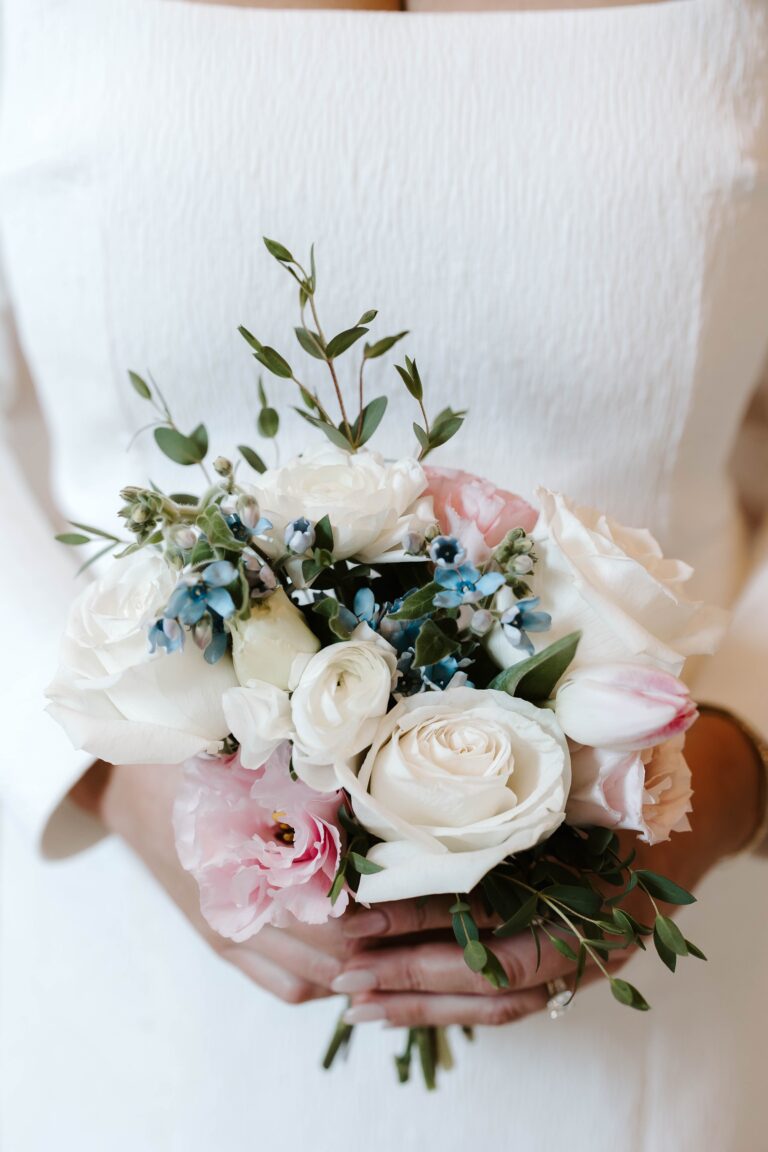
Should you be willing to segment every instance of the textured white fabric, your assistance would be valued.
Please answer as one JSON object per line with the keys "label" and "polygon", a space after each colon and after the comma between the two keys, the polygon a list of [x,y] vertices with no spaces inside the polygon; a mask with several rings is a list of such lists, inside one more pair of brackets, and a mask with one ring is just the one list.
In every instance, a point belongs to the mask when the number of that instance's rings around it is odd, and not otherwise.
{"label": "textured white fabric", "polygon": [[[748,580],[725,652],[703,672],[702,689],[768,729],[768,559],[750,559],[750,535],[726,468],[765,358],[768,329],[768,18],[765,0],[685,0],[617,10],[436,16],[250,11],[163,0],[4,0],[4,90],[0,183],[4,256],[16,323],[51,438],[51,480],[59,513],[107,526],[120,484],[150,474],[161,484],[173,477],[144,440],[124,451],[146,410],[126,385],[126,369],[153,370],[183,427],[205,418],[217,451],[257,437],[242,415],[256,410],[254,365],[234,329],[239,321],[286,352],[291,348],[293,287],[262,249],[263,232],[304,254],[316,239],[327,329],[346,327],[368,305],[381,309],[382,334],[408,326],[432,405],[471,403],[469,423],[442,457],[528,495],[540,482],[655,530],[669,551],[698,565],[698,593],[726,604]],[[710,879],[685,923],[713,959],[673,979],[637,960],[635,976],[657,1009],[642,1019],[590,990],[556,1030],[544,1019],[483,1036],[439,1097],[390,1088],[389,1038],[369,1029],[350,1070],[322,1078],[314,1059],[335,1009],[324,1003],[296,1012],[269,1000],[207,954],[118,843],[109,842],[52,869],[9,823],[3,843],[2,1072],[5,1145],[14,1152],[244,1149],[277,1141],[330,1149],[364,1131],[367,1149],[501,1147],[741,1152],[762,1146],[765,918],[750,914],[748,936],[731,909],[765,900],[759,865],[740,860]],[[10,808],[37,833],[83,765],[37,710],[71,584],[69,560],[49,544],[50,527],[18,476],[41,467],[45,453],[22,448],[15,420],[25,387],[23,371],[5,374],[10,446],[3,457],[3,649],[16,663],[3,677],[3,788]],[[410,426],[411,405],[388,363],[382,368],[402,430]],[[748,467],[752,515],[762,516],[768,493]],[[305,432],[288,417],[283,445],[300,444]],[[287,385],[268,379],[269,393],[285,407]],[[382,446],[398,448],[397,422]]]}

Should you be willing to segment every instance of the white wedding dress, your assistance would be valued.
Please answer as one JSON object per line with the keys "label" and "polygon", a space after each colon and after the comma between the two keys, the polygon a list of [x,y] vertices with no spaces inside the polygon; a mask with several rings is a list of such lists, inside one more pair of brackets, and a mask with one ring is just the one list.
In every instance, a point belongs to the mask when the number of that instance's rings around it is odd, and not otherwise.
{"label": "white wedding dress", "polygon": [[[373,1025],[360,1028],[353,1060],[327,1076],[317,1062],[339,1004],[285,1008],[211,955],[128,851],[112,839],[85,848],[94,831],[61,800],[86,764],[42,711],[42,690],[54,667],[62,617],[73,590],[71,557],[51,541],[50,513],[109,526],[125,481],[180,481],[144,437],[125,449],[147,412],[127,385],[127,368],[154,373],[183,428],[205,419],[217,452],[255,439],[256,368],[235,328],[240,322],[285,352],[292,347],[295,300],[291,282],[264,251],[261,234],[276,237],[302,256],[317,241],[320,305],[330,330],[348,326],[364,308],[380,308],[379,335],[411,328],[404,350],[417,355],[431,407],[469,404],[468,423],[441,457],[529,496],[540,482],[654,530],[669,551],[697,565],[696,592],[738,608],[725,650],[702,672],[698,693],[730,705],[768,731],[768,538],[755,527],[768,501],[768,453],[757,385],[768,345],[768,9],[765,0],[690,0],[579,12],[431,15],[262,11],[165,0],[4,0],[0,218],[9,301],[0,386],[6,432],[0,461],[3,789],[0,1076],[4,1152],[245,1152],[256,1148],[499,1149],[647,1152],[751,1152],[768,1147],[764,1117],[768,931],[765,865],[744,858],[721,866],[683,920],[711,961],[685,963],[674,978],[649,957],[633,961],[631,976],[655,1006],[645,1017],[618,1007],[603,986],[589,989],[560,1023],[541,1017],[458,1044],[458,1067],[438,1094],[395,1086],[390,1057],[400,1038]],[[411,408],[389,360],[377,368],[392,400],[385,451],[410,442]],[[728,460],[751,402],[751,419],[737,453],[742,486],[728,478]],[[306,428],[286,418],[282,454],[303,444]],[[31,379],[45,418],[51,453],[35,425]],[[269,377],[269,395],[286,411],[287,385]]]}

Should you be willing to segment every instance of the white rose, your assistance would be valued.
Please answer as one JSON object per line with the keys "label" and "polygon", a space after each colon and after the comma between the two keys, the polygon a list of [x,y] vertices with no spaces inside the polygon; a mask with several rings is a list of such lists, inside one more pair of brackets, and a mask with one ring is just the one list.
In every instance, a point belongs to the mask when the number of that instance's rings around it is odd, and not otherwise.
{"label": "white rose", "polygon": [[280,744],[294,737],[289,694],[273,684],[254,680],[244,687],[230,688],[223,696],[223,708],[231,732],[240,744],[240,761],[246,769],[257,769],[265,762]]}
{"label": "white rose", "polygon": [[229,731],[222,707],[222,694],[237,681],[228,655],[208,666],[201,651],[188,638],[181,652],[149,654],[147,626],[163,612],[176,580],[161,555],[144,551],[131,558],[111,563],[104,576],[84,589],[72,606],[62,644],[60,666],[48,692],[50,714],[60,723],[75,746],[110,763],[178,763],[201,752],[214,750]]}
{"label": "white rose", "polygon": [[250,619],[246,621],[234,620],[231,624],[234,668],[239,682],[244,685],[253,680],[265,681],[283,689],[287,689],[294,660],[298,655],[316,653],[320,647],[320,642],[307,626],[304,615],[280,587],[271,595],[253,606]]}
{"label": "white rose", "polygon": [[366,450],[351,453],[328,443],[305,453],[280,468],[265,471],[254,488],[262,513],[274,526],[264,545],[282,552],[286,525],[302,516],[315,523],[328,515],[334,534],[334,556],[339,559],[354,557],[366,562],[402,556],[405,537],[411,532],[422,533],[435,522],[431,497],[424,495],[428,481],[420,464],[412,458],[389,463],[378,453]]}
{"label": "white rose", "polygon": [[[530,581],[534,594],[540,597],[540,609],[552,615],[552,629],[530,636],[537,651],[577,629],[583,634],[571,669],[587,664],[638,661],[679,675],[687,656],[714,651],[727,620],[726,612],[687,599],[682,587],[692,570],[680,561],[665,559],[655,538],[647,530],[627,528],[593,509],[576,506],[562,495],[539,489],[540,516],[533,533],[538,561]],[[519,661],[521,651],[511,647],[497,625],[486,642],[491,655],[502,668]]]}
{"label": "white rose", "polygon": [[532,847],[561,825],[570,782],[568,745],[553,714],[501,692],[462,687],[405,698],[380,722],[374,741],[358,773],[352,765],[337,765],[338,782],[350,792],[357,817],[375,835],[385,841],[369,850],[368,858],[384,870],[361,878],[359,899],[372,903],[440,893],[465,893],[473,889],[488,872],[508,856]]}
{"label": "white rose", "polygon": [[340,759],[350,759],[370,745],[382,716],[386,713],[397,672],[397,656],[394,649],[365,624],[355,630],[352,640],[331,644],[309,659],[291,698],[292,715],[295,732],[294,767],[299,776],[318,791],[333,791],[338,787],[333,766]]}

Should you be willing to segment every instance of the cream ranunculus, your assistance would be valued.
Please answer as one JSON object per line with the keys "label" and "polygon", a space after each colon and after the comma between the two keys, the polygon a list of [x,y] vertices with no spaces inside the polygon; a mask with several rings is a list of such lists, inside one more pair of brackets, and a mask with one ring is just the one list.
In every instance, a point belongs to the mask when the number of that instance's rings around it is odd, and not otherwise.
{"label": "cream ranunculus", "polygon": [[103,577],[86,587],[72,605],[62,645],[59,671],[48,689],[49,713],[60,723],[75,746],[110,763],[178,763],[201,752],[214,751],[229,731],[222,707],[222,694],[237,682],[229,656],[209,666],[197,646],[188,639],[180,652],[149,654],[147,626],[162,613],[176,582],[165,560],[157,553],[143,552],[134,557],[112,563]]}
{"label": "cream ranunculus", "polygon": [[501,692],[462,687],[407,697],[382,719],[371,747],[358,772],[353,763],[337,764],[337,781],[350,792],[357,818],[383,842],[371,848],[367,857],[384,870],[361,878],[359,899],[372,903],[440,893],[469,893],[492,868],[508,856],[527,849],[553,833],[562,821],[571,778],[567,743],[552,713]]}
{"label": "cream ranunculus", "polygon": [[394,649],[364,623],[356,628],[351,639],[330,645],[309,659],[299,679],[291,699],[294,730],[294,767],[300,778],[319,791],[332,791],[337,788],[334,766],[337,761],[350,759],[364,750],[373,740],[380,719],[386,713],[397,672],[397,656]]}
{"label": "cream ranunculus", "polygon": [[[582,638],[571,669],[589,664],[636,660],[679,675],[687,656],[712,652],[721,638],[727,614],[687,598],[682,587],[692,570],[680,561],[665,559],[655,538],[645,530],[628,528],[592,509],[577,507],[562,495],[539,489],[540,516],[534,532],[538,562],[530,581],[534,594],[540,597],[540,608],[553,616],[551,630],[531,637],[538,651],[572,631],[581,630]],[[495,661],[503,668],[518,661],[521,653],[509,645],[498,625],[485,641]]]}
{"label": "cream ranunculus", "polygon": [[334,556],[339,559],[353,557],[368,562],[402,556],[405,537],[410,533],[422,533],[435,522],[431,497],[426,496],[427,480],[421,465],[413,458],[388,462],[378,453],[366,450],[350,453],[328,443],[297,457],[282,467],[266,471],[253,488],[263,515],[273,523],[273,530],[264,544],[281,553],[286,526],[300,516],[315,524],[327,514],[334,530]]}
{"label": "cream ranunculus", "polygon": [[233,663],[238,680],[243,685],[253,680],[264,681],[283,689],[288,689],[293,663],[297,656],[316,653],[320,647],[320,642],[307,626],[303,613],[292,602],[283,589],[279,589],[267,598],[254,604],[250,618],[246,621],[236,620],[232,622]]}
{"label": "cream ranunculus", "polygon": [[243,687],[230,688],[224,695],[223,708],[231,732],[240,744],[240,760],[244,768],[255,770],[264,764],[281,743],[294,738],[289,693],[270,683],[253,680]]}

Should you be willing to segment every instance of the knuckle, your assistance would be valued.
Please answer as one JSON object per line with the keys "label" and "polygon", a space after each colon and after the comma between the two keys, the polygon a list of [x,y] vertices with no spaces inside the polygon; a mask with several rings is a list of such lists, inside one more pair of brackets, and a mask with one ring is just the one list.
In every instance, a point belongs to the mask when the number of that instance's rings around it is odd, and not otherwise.
{"label": "knuckle", "polygon": [[398,982],[401,986],[413,991],[426,991],[426,974],[420,962],[415,957],[407,956],[403,957],[398,966],[399,971],[398,974],[400,978]]}
{"label": "knuckle", "polygon": [[503,948],[498,950],[497,954],[509,980],[511,987],[516,988],[525,984],[529,975],[526,962],[513,940]]}
{"label": "knuckle", "polygon": [[522,1015],[519,1006],[515,1000],[508,996],[506,997],[500,997],[491,1002],[488,1012],[488,1023],[492,1026],[502,1026],[515,1021]]}
{"label": "knuckle", "polygon": [[297,1006],[305,1003],[314,998],[314,986],[308,982],[296,979],[289,982],[279,994],[279,998],[289,1005]]}

